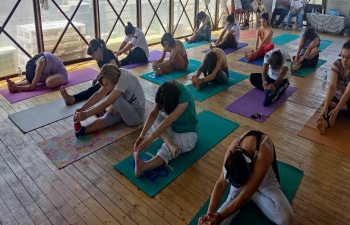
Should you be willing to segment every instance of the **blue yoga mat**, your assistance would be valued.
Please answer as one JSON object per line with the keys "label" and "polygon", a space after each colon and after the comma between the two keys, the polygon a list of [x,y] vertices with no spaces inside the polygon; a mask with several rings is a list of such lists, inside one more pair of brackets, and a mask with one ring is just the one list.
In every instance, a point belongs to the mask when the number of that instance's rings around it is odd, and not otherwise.
{"label": "blue yoga mat", "polygon": [[[149,196],[152,197],[155,195],[170,183],[174,179],[178,176],[217,144],[239,126],[237,123],[228,120],[208,111],[203,111],[198,114],[198,139],[195,148],[188,153],[180,155],[175,159],[171,161],[168,165],[164,165],[156,169],[146,172],[141,177],[136,178],[134,174],[134,159],[132,155],[115,165],[114,167],[122,173],[132,182]],[[163,142],[160,138],[152,143],[150,147],[143,153],[140,153],[140,158],[144,161],[148,160],[154,156],[163,143]]]}
{"label": "blue yoga mat", "polygon": [[298,39],[301,36],[296,35],[286,34],[282,34],[277,36],[276,36],[272,38],[272,43],[276,45],[283,45],[294,40]]}
{"label": "blue yoga mat", "polygon": [[[226,55],[233,52],[238,50],[244,47],[248,46],[248,44],[246,43],[238,43],[237,47],[235,48],[226,48],[222,50],[224,51]],[[210,49],[207,49],[202,51],[204,53],[206,53],[210,51]]]}
{"label": "blue yoga mat", "polygon": [[192,84],[187,85],[187,86],[190,90],[194,98],[195,99],[199,101],[203,101],[208,98],[209,98],[222,91],[239,82],[247,78],[248,76],[246,75],[231,71],[229,71],[229,79],[227,83],[223,85],[224,84],[219,84],[215,82],[209,82],[208,86],[198,91],[194,88]]}
{"label": "blue yoga mat", "polygon": [[259,57],[255,59],[248,62],[247,63],[245,57],[242,58],[238,60],[238,61],[251,64],[259,66],[263,66],[264,58],[265,57]]}
{"label": "blue yoga mat", "polygon": [[190,44],[189,45],[186,41],[182,42],[186,50],[187,49],[193,48],[195,47],[206,44],[210,44],[209,43],[214,41],[214,39],[210,39],[210,41],[203,41],[195,42]]}
{"label": "blue yoga mat", "polygon": [[193,72],[197,71],[201,64],[201,62],[196,60],[190,59],[189,58],[189,63],[186,71],[180,71],[176,70],[170,73],[165,75],[157,76],[154,75],[154,71],[141,75],[140,77],[150,81],[161,85],[162,84],[165,82],[174,80],[180,77],[184,76]]}
{"label": "blue yoga mat", "polygon": [[332,41],[328,40],[321,40],[320,44],[319,51],[323,51],[329,46],[332,44]]}

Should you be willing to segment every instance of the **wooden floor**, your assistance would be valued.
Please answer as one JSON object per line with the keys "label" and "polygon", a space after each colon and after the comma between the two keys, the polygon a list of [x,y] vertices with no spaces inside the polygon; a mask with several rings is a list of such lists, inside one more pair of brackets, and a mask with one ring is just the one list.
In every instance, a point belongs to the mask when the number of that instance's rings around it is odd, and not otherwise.
{"label": "wooden floor", "polygon": [[[328,70],[338,55],[345,40],[344,37],[321,34],[321,38],[333,41],[332,45],[321,53],[321,58],[329,60],[326,64],[317,70],[316,74],[312,74],[305,78],[291,76],[291,84],[299,89],[263,123],[259,123],[225,110],[225,107],[250,90],[252,86],[247,79],[203,102],[196,102],[197,112],[206,109],[240,124],[238,128],[188,169],[153,198],[148,197],[115,169],[112,166],[132,154],[132,147],[140,131],[135,132],[60,170],[50,161],[36,144],[73,128],[71,117],[24,134],[8,119],[8,115],[58,99],[61,95],[56,91],[11,104],[1,96],[0,103],[0,224],[132,224],[187,224],[193,217],[209,197],[220,172],[225,151],[231,141],[249,129],[259,129],[271,137],[276,147],[278,160],[288,163],[304,171],[304,176],[293,200],[292,207],[295,214],[294,224],[350,224],[350,160],[350,156],[332,149],[297,136],[298,132],[314,113],[324,99],[327,87],[322,82],[323,71]],[[240,40],[249,43],[248,47],[228,55],[229,69],[246,74],[262,71],[260,67],[236,61],[254,44],[254,38]],[[148,99],[153,99],[158,85],[139,78]],[[188,57],[202,61],[204,54],[200,52],[208,46],[201,46],[188,50]],[[90,81],[67,88],[70,94],[76,93],[89,87]],[[72,71],[88,67],[97,68],[95,62],[89,62],[70,66],[67,70]],[[150,71],[152,67],[148,65],[131,70],[138,75]],[[189,76],[178,79],[182,82],[188,83]],[[0,81],[0,89],[5,89],[5,81]],[[280,29],[275,29],[275,35],[285,32]],[[160,49],[160,46],[152,46],[151,49]],[[218,31],[213,36],[218,37]],[[350,146],[343,146],[349,150]]]}

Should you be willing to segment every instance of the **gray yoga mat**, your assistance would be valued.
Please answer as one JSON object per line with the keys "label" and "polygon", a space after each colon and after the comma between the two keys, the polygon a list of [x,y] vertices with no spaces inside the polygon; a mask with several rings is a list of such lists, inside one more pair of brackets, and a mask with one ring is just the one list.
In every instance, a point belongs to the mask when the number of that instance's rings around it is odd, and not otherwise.
{"label": "gray yoga mat", "polygon": [[26,110],[9,115],[9,118],[25,133],[57,121],[69,117],[75,113],[76,109],[81,108],[85,101],[80,102],[67,106],[62,98],[54,101],[34,107]]}

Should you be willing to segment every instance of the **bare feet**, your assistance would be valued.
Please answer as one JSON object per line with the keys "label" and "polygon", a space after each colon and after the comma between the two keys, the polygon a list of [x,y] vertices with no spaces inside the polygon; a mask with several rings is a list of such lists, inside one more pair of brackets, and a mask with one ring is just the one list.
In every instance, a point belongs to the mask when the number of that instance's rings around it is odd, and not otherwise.
{"label": "bare feet", "polygon": [[185,36],[185,40],[189,45],[191,42],[191,40],[186,37]]}
{"label": "bare feet", "polygon": [[168,146],[169,149],[172,154],[174,159],[176,158],[179,152],[179,149],[175,144],[173,145]]}
{"label": "bare feet", "polygon": [[161,70],[160,69],[156,69],[154,72],[154,75],[157,76],[161,75]]}
{"label": "bare feet", "polygon": [[64,85],[63,87],[62,85],[60,88],[61,97],[62,96],[64,100],[66,105],[69,105],[74,103],[75,101],[75,100],[74,96],[69,95],[65,89]]}
{"label": "bare feet", "polygon": [[211,44],[209,44],[209,48],[212,49],[215,47]]}
{"label": "bare feet", "polygon": [[317,128],[320,134],[323,135],[324,135],[324,132],[328,125],[327,121],[323,118],[321,119],[317,122]]}
{"label": "bare feet", "polygon": [[244,56],[246,60],[246,62],[249,62],[250,61],[249,56],[247,52],[246,53],[245,51]]}
{"label": "bare feet", "polygon": [[140,153],[135,151],[133,154],[135,163],[134,173],[136,177],[140,177],[144,171],[143,172],[143,167],[144,163],[140,158],[138,155]]}

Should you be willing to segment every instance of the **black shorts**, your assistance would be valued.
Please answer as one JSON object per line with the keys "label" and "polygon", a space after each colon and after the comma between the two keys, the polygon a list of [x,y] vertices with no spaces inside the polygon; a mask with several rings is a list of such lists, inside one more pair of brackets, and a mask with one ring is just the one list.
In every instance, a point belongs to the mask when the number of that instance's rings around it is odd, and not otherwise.
{"label": "black shorts", "polygon": [[[306,67],[315,68],[317,66],[319,58],[319,52],[314,58],[310,59],[305,59],[301,62],[302,66],[302,67]],[[303,56],[302,54],[301,56]]]}

